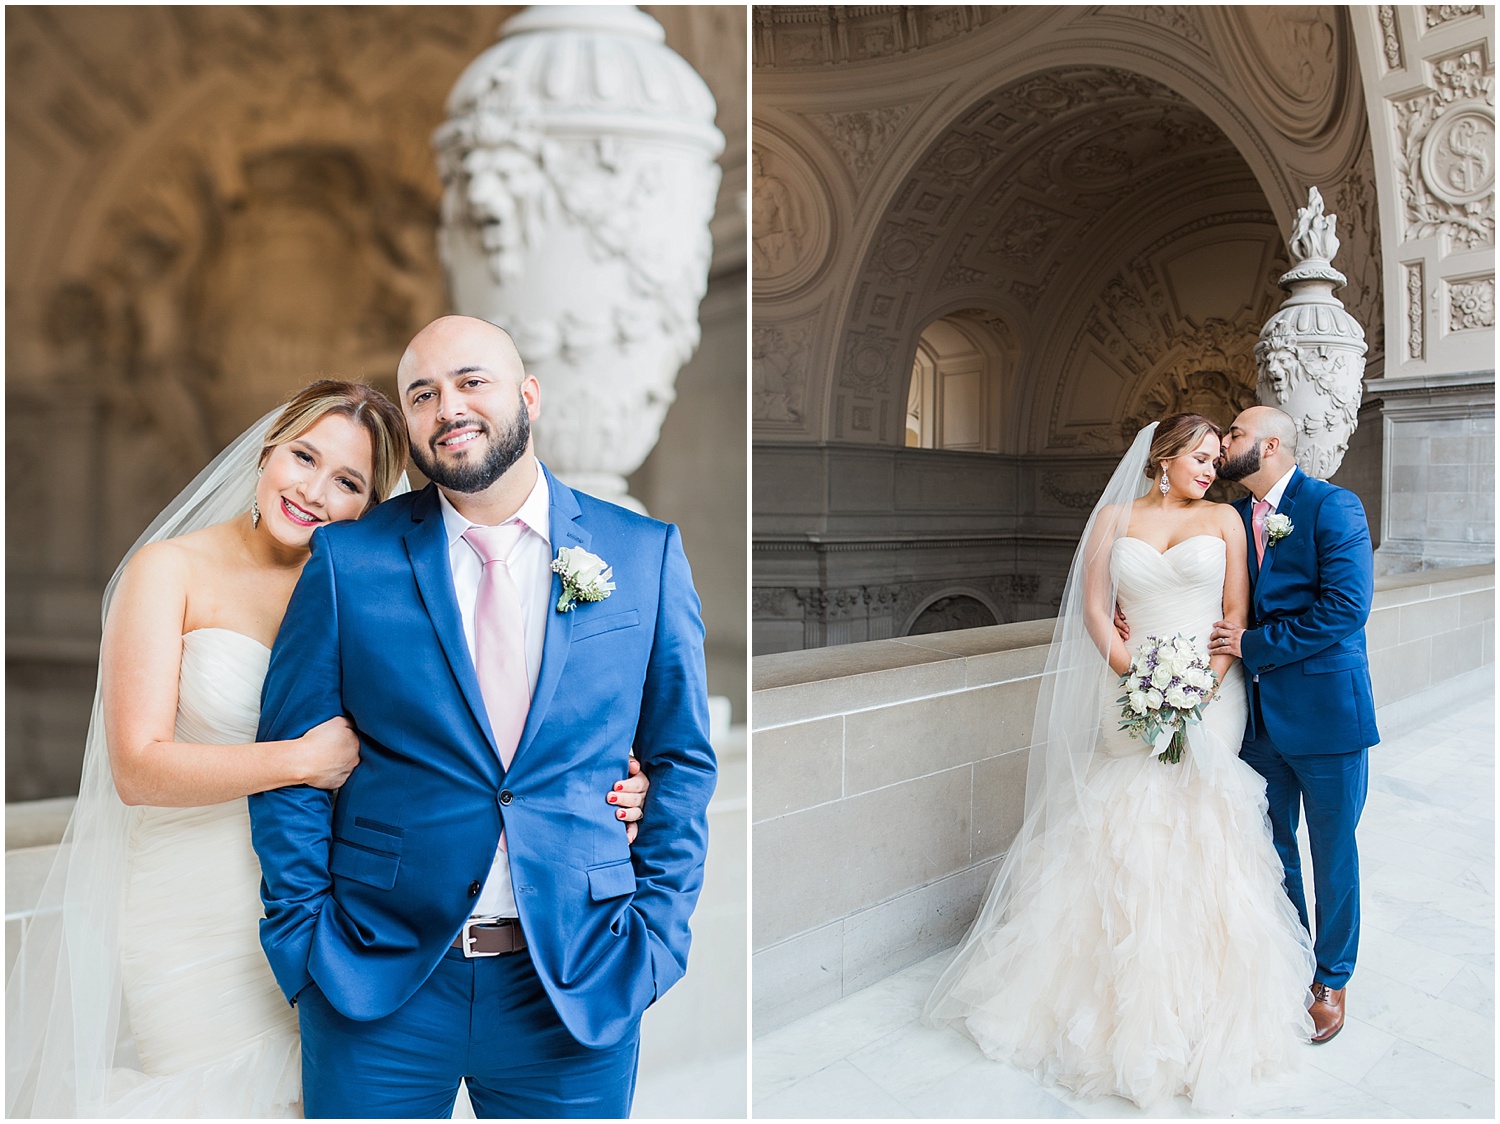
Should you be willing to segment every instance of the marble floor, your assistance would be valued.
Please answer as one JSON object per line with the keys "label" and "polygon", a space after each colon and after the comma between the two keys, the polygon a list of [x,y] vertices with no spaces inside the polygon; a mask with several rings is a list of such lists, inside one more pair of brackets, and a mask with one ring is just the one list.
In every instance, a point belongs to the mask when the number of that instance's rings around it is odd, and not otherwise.
{"label": "marble floor", "polygon": [[[1257,1117],[1383,1117],[1494,1118],[1495,1016],[1494,802],[1495,702],[1492,684],[1488,693],[1438,719],[1397,733],[1371,751],[1371,788],[1359,831],[1362,866],[1362,937],[1358,970],[1350,984],[1346,1028],[1329,1044],[1307,1047],[1304,1072],[1260,1088],[1241,1115]],[[757,1118],[1190,1117],[1199,1115],[1183,1097],[1145,1112],[1123,1099],[1082,1100],[1037,1084],[1027,1072],[987,1059],[958,1030],[926,1028],[918,1019],[919,1009],[948,955],[928,959],[753,1041],[753,1113]]]}

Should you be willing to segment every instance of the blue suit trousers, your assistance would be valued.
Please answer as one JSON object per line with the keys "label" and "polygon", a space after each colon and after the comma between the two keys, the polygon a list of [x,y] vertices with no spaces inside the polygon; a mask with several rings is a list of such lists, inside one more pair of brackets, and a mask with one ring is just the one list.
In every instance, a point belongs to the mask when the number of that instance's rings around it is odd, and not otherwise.
{"label": "blue suit trousers", "polygon": [[[1286,754],[1271,740],[1260,712],[1260,692],[1256,684],[1252,689],[1256,736],[1243,744],[1240,757],[1266,779],[1268,808],[1274,844],[1283,863],[1285,888],[1303,924],[1314,937],[1315,981],[1336,989],[1344,987],[1352,974],[1357,951],[1360,916],[1358,860],[1355,833],[1368,790],[1368,750],[1331,754]],[[1316,928],[1309,923],[1297,835],[1300,814],[1305,809],[1314,876]]]}
{"label": "blue suit trousers", "polygon": [[328,1003],[314,982],[298,994],[297,1003],[302,1041],[304,1109],[307,1118],[450,1118],[461,1079],[465,1081],[478,1118],[627,1118],[633,1098],[639,1049],[639,1022],[618,1045],[594,1050],[579,1044],[564,1026],[540,981],[527,951],[470,960],[451,948],[416,993],[392,1014],[368,1022],[348,1019]]}

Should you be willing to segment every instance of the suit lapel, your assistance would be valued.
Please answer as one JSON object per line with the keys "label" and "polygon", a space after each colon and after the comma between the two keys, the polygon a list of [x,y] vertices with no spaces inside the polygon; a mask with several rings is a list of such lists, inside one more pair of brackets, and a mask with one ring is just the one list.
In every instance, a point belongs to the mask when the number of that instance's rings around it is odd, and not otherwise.
{"label": "suit lapel", "polygon": [[[548,604],[546,608],[547,620],[542,660],[527,719],[517,746],[516,755],[518,760],[533,740],[548,711],[568,657],[573,621],[577,611],[560,612],[555,608],[562,592],[561,576],[553,573]],[[591,533],[577,522],[582,513],[575,495],[542,465],[542,471],[546,473],[550,497],[549,530],[553,558],[562,547],[590,547]]]}
{"label": "suit lapel", "polygon": [[[1305,477],[1300,468],[1295,467],[1275,512],[1291,518],[1296,498]],[[1265,560],[1261,568],[1262,573],[1268,572],[1272,569],[1277,551],[1268,541]]]}
{"label": "suit lapel", "polygon": [[465,636],[462,619],[457,603],[449,556],[449,545],[435,486],[430,484],[412,505],[413,526],[405,535],[405,543],[421,597],[459,689],[487,740],[490,760],[498,763],[494,740],[482,694]]}

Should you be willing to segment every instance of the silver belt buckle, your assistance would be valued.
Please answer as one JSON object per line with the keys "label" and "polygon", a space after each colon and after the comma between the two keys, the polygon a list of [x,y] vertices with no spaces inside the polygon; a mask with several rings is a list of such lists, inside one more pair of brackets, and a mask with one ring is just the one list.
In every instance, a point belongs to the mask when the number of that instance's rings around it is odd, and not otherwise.
{"label": "silver belt buckle", "polygon": [[470,918],[465,922],[461,932],[463,943],[462,951],[465,958],[484,958],[500,956],[500,952],[486,952],[476,951],[475,946],[479,937],[473,932],[474,927],[480,925],[492,925],[501,919],[495,918],[488,919]]}

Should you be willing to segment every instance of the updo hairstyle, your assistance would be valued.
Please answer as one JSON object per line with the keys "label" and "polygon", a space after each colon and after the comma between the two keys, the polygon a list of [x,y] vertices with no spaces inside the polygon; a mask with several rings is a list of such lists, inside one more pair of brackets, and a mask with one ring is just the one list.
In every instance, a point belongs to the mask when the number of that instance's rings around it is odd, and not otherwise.
{"label": "updo hairstyle", "polygon": [[367,510],[389,496],[406,464],[409,447],[407,426],[399,408],[380,392],[365,384],[340,380],[320,379],[293,394],[272,424],[266,436],[261,456],[262,464],[273,448],[298,438],[324,417],[334,415],[346,417],[369,433],[372,449],[372,473],[370,498]]}

